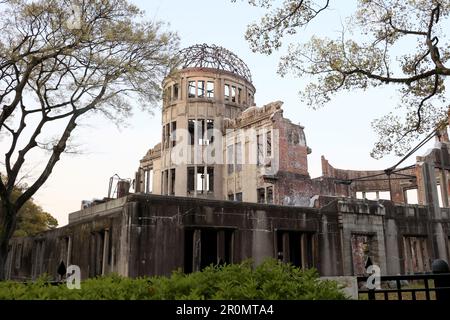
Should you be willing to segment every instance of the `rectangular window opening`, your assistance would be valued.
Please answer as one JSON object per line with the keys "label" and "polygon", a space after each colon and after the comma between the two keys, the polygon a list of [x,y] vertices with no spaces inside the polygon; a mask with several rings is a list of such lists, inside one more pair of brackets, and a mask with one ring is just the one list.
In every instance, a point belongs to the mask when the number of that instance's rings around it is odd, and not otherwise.
{"label": "rectangular window opening", "polygon": [[267,157],[271,157],[272,155],[272,135],[271,131],[269,131],[267,132],[266,141],[266,155]]}
{"label": "rectangular window opening", "polygon": [[170,189],[170,195],[175,195],[175,183],[176,173],[175,169],[170,169],[170,176],[171,180]]}
{"label": "rectangular window opening", "polygon": [[197,179],[196,178],[197,185],[197,192],[204,192],[202,191],[206,190],[206,186],[207,180],[204,173],[204,167],[199,167],[201,166],[197,167],[197,173],[196,175]]}
{"label": "rectangular window opening", "polygon": [[242,154],[242,143],[240,142],[236,144],[236,172],[241,172],[242,170],[243,159]]}
{"label": "rectangular window opening", "polygon": [[263,139],[263,135],[259,134],[261,135],[257,135],[257,165],[259,166],[263,165],[264,161],[264,150]]}
{"label": "rectangular window opening", "polygon": [[207,167],[207,191],[214,191],[214,167]]}
{"label": "rectangular window opening", "polygon": [[195,168],[193,167],[188,167],[187,170],[187,189],[189,193],[194,192],[195,188]]}
{"label": "rectangular window opening", "polygon": [[200,98],[204,98],[205,96],[205,81],[201,80],[199,81],[197,81],[197,97]]}
{"label": "rectangular window opening", "polygon": [[230,86],[227,84],[225,84],[224,87],[224,99],[226,100],[230,100]]}
{"label": "rectangular window opening", "polygon": [[195,144],[195,132],[196,120],[192,119],[189,119],[188,122],[189,141],[190,146]]}
{"label": "rectangular window opening", "polygon": [[265,188],[258,188],[257,191],[257,195],[258,203],[266,203]]}
{"label": "rectangular window opening", "polygon": [[207,121],[206,119],[207,127],[207,138],[208,144],[213,143],[214,141],[214,120],[210,119],[208,119]]}
{"label": "rectangular window opening", "polygon": [[278,259],[286,263],[290,263],[299,268],[308,269],[315,266],[314,255],[314,234],[312,233],[297,231],[285,231],[279,230],[276,234],[277,253]]}
{"label": "rectangular window opening", "polygon": [[207,98],[214,98],[214,82],[210,81],[208,81],[207,84]]}
{"label": "rectangular window opening", "polygon": [[272,187],[267,187],[267,202],[268,204],[272,204],[274,203],[273,198],[273,187],[271,186]]}
{"label": "rectangular window opening", "polygon": [[213,265],[221,265],[233,263],[233,230],[224,230],[208,228],[192,229],[188,229],[184,231],[184,272],[188,273],[202,270],[206,267]]}
{"label": "rectangular window opening", "polygon": [[175,121],[171,123],[171,129],[170,138],[172,146],[173,148],[176,144],[176,134],[177,126],[176,121]]}
{"label": "rectangular window opening", "polygon": [[410,189],[406,191],[407,204],[411,204],[416,205],[418,204],[418,189]]}
{"label": "rectangular window opening", "polygon": [[227,170],[228,174],[232,174],[234,171],[234,158],[233,149],[233,145],[229,145],[227,148]]}
{"label": "rectangular window opening", "polygon": [[431,257],[429,253],[428,246],[428,240],[426,236],[404,236],[403,239],[404,261],[405,274],[412,274],[423,273],[431,271]]}
{"label": "rectangular window opening", "polygon": [[178,100],[179,98],[179,86],[178,84],[174,84],[173,87],[173,100]]}
{"label": "rectangular window opening", "polygon": [[196,96],[196,85],[195,81],[189,81],[188,84],[188,98],[195,98]]}

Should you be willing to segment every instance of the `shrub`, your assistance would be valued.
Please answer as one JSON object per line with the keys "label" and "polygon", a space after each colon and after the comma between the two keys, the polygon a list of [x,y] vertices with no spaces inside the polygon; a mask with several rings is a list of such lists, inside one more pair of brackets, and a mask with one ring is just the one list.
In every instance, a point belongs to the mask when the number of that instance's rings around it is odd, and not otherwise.
{"label": "shrub", "polygon": [[81,285],[81,290],[70,290],[64,285],[53,286],[48,284],[47,278],[43,277],[37,281],[24,284],[10,281],[0,283],[0,299],[23,299],[54,300],[65,299],[76,300],[80,299],[95,300],[143,300],[147,299],[158,300],[201,300],[205,299],[224,300],[305,300],[342,299],[346,298],[335,281],[321,281],[316,270],[302,270],[289,264],[284,264],[272,259],[270,259],[253,269],[251,261],[246,261],[240,264],[207,267],[203,271],[190,274],[184,274],[179,271],[175,272],[169,277],[157,277],[133,279],[114,275],[85,280]]}

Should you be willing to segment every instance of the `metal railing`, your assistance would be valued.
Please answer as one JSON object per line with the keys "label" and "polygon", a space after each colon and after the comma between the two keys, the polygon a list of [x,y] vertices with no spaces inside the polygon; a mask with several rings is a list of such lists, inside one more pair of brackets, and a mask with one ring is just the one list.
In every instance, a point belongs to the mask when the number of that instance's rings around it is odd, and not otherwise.
{"label": "metal railing", "polygon": [[[361,289],[360,285],[368,284],[367,283],[369,276],[361,276],[357,277],[358,285],[358,294],[360,299],[367,295],[368,300],[441,300],[450,301],[450,273],[441,273],[439,274],[433,273],[427,274],[404,275],[396,276],[381,276],[380,279],[381,289],[367,289],[367,285]],[[411,299],[408,298],[410,292]],[[383,299],[379,299],[380,295]],[[423,291],[424,295],[418,293],[422,293]],[[391,287],[395,284],[394,288]]]}

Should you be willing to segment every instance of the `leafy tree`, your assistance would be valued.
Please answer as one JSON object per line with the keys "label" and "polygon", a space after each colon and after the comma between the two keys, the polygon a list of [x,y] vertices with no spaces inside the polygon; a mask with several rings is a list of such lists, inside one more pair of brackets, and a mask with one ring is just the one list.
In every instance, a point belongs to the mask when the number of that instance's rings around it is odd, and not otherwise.
{"label": "leafy tree", "polygon": [[[87,115],[99,113],[119,124],[131,113],[133,105],[149,111],[158,100],[161,92],[160,83],[172,65],[179,39],[174,33],[166,31],[163,23],[146,21],[143,12],[126,0],[93,0],[89,1],[45,0],[32,1],[20,0],[7,0],[0,3],[0,133],[7,147],[1,170],[6,174],[0,178],[0,280],[4,278],[4,268],[7,252],[7,245],[16,228],[18,221],[18,212],[46,181],[63,153],[67,151],[70,141],[80,120]],[[43,148],[47,153],[47,158],[43,168],[34,179],[27,179],[28,186],[15,200],[13,196],[14,189],[25,174],[24,169],[35,153]]]}
{"label": "leafy tree", "polygon": [[[282,76],[290,72],[299,77],[310,76],[314,79],[302,92],[303,97],[309,106],[316,108],[326,104],[335,93],[346,90],[363,89],[388,84],[397,86],[401,99],[402,116],[394,112],[373,121],[372,126],[380,137],[371,154],[375,158],[379,158],[391,152],[401,155],[410,148],[411,143],[425,133],[440,127],[446,122],[448,108],[445,97],[445,82],[450,74],[448,63],[450,52],[447,35],[449,26],[450,1],[442,0],[357,0],[357,9],[345,23],[342,33],[335,39],[314,37],[303,43],[291,43],[285,56],[281,58],[278,71]],[[331,0],[285,0],[277,8],[275,0],[247,0],[251,5],[264,8],[267,12],[260,21],[249,25],[245,36],[254,52],[269,54],[280,48],[284,37],[295,34],[332,6],[338,6],[342,2]]]}
{"label": "leafy tree", "polygon": [[[52,215],[45,211],[30,198],[22,207],[19,211],[17,215],[17,226],[13,236],[16,237],[32,236],[45,231],[56,228],[58,226],[58,222]],[[15,188],[12,195],[12,199],[16,199],[22,194],[22,190],[19,188]]]}

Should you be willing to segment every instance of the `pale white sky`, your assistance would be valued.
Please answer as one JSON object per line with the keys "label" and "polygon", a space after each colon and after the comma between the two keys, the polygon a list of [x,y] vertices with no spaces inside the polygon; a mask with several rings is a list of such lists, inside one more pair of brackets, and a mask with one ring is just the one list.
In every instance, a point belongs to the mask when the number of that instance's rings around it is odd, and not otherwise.
{"label": "pale white sky", "polygon": [[[148,18],[170,22],[170,28],[178,32],[181,39],[181,47],[185,47],[198,43],[216,44],[231,50],[247,63],[251,71],[256,91],[255,99],[258,106],[277,100],[284,101],[284,115],[295,123],[299,123],[305,127],[307,141],[313,152],[309,157],[309,172],[313,178],[321,175],[320,157],[324,154],[333,166],[345,169],[384,169],[394,164],[398,158],[392,156],[379,160],[371,159],[369,154],[376,138],[370,126],[372,120],[385,114],[397,105],[398,99],[396,92],[392,87],[382,87],[364,92],[345,92],[335,97],[325,108],[315,111],[308,108],[300,102],[298,91],[308,83],[308,79],[281,78],[276,72],[280,54],[286,52],[284,47],[281,52],[268,56],[252,53],[244,37],[247,24],[257,20],[261,13],[259,9],[251,7],[244,2],[233,3],[229,0],[134,0],[136,4],[145,10]],[[46,210],[56,217],[61,225],[66,225],[68,213],[79,210],[82,200],[107,197],[109,178],[117,173],[120,177],[132,179],[141,159],[150,148],[160,141],[161,131],[161,118],[159,109],[154,109],[154,115],[137,111],[128,121],[128,126],[119,130],[104,118],[94,117],[87,119],[82,127],[77,129],[76,143],[81,145],[85,153],[81,155],[63,155],[49,180],[33,198]],[[306,40],[313,34],[332,37],[338,36],[343,21],[355,7],[351,1],[336,1],[340,7],[333,7],[320,17],[306,29],[299,32],[298,38]],[[1,153],[7,148],[0,143]],[[413,157],[406,164],[414,163]]]}

